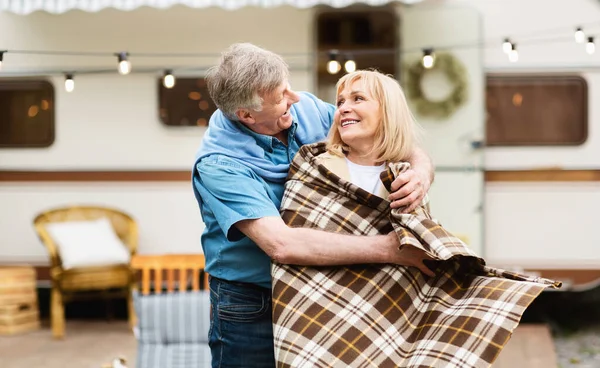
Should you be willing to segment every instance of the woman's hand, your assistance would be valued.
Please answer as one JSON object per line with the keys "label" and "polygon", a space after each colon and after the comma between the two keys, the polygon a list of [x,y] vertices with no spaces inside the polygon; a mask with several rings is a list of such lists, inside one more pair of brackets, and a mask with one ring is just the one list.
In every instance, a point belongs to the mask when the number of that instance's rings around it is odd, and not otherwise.
{"label": "woman's hand", "polygon": [[428,191],[431,185],[429,173],[422,173],[413,169],[410,169],[398,175],[391,185],[392,192],[388,198],[392,202],[390,207],[394,209],[401,208],[403,213],[410,213],[419,205]]}

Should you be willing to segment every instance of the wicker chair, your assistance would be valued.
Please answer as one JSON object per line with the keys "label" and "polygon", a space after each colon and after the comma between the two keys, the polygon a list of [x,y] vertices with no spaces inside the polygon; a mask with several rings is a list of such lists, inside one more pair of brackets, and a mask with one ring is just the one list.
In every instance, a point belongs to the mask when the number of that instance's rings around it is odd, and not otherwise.
{"label": "wicker chair", "polygon": [[[34,227],[40,239],[47,249],[51,260],[50,276],[52,285],[51,296],[51,322],[53,337],[58,338],[64,337],[65,331],[65,319],[64,304],[72,300],[84,297],[123,297],[127,298],[130,325],[135,326],[135,316],[132,295],[135,285],[134,272],[129,265],[119,265],[95,267],[75,268],[67,270],[63,269],[60,255],[56,244],[50,236],[45,227],[46,224],[58,222],[94,220],[104,217],[109,219],[116,233],[128,248],[132,256],[136,253],[138,244],[138,230],[136,222],[127,214],[115,209],[95,206],[72,206],[54,209],[39,214],[34,220]],[[89,293],[82,295],[84,291]]]}

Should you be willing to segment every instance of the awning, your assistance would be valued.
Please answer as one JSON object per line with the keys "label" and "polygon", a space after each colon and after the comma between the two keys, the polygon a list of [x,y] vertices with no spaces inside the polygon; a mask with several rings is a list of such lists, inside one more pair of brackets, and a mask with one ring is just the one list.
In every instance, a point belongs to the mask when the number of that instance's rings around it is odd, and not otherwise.
{"label": "awning", "polygon": [[97,12],[108,8],[112,8],[124,11],[130,11],[142,7],[150,7],[160,9],[165,9],[177,5],[182,5],[192,8],[218,7],[229,10],[234,10],[249,6],[269,8],[288,5],[299,8],[308,8],[318,5],[326,5],[338,8],[344,7],[354,4],[364,4],[372,6],[377,6],[395,2],[409,4],[421,2],[423,0],[0,0],[0,10],[24,15],[37,11],[43,11],[58,14],[73,10],[79,10],[87,12]]}

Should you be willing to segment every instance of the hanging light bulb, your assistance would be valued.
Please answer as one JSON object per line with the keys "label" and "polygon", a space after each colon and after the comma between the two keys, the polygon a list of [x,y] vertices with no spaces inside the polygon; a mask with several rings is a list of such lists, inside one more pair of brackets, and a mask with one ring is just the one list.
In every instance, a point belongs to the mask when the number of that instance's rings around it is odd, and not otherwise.
{"label": "hanging light bulb", "polygon": [[509,38],[505,38],[502,45],[503,52],[507,54],[512,50],[512,44]]}
{"label": "hanging light bulb", "polygon": [[164,71],[163,82],[164,87],[169,89],[174,87],[175,83],[175,78],[172,73],[172,70],[168,69]]}
{"label": "hanging light bulb", "polygon": [[577,27],[575,33],[575,39],[576,43],[583,43],[585,40],[585,35],[581,27]]}
{"label": "hanging light bulb", "polygon": [[0,51],[0,70],[2,69],[3,57],[3,56],[6,51]]}
{"label": "hanging light bulb", "polygon": [[588,37],[588,41],[586,44],[586,52],[591,55],[594,54],[595,50],[594,37]]}
{"label": "hanging light bulb", "polygon": [[118,58],[118,70],[120,74],[125,75],[130,73],[131,69],[131,65],[127,57],[128,57],[128,53],[124,52],[121,52],[117,54]]}
{"label": "hanging light bulb", "polygon": [[424,49],[423,52],[422,64],[424,68],[429,69],[433,67],[435,61],[435,57],[433,51],[434,50],[430,48],[428,49]]}
{"label": "hanging light bulb", "polygon": [[508,55],[510,63],[511,62],[517,62],[519,56],[516,48],[516,44],[513,43],[511,46],[511,49]]}
{"label": "hanging light bulb", "polygon": [[327,64],[327,71],[331,74],[336,74],[341,70],[341,66],[339,62],[338,62],[336,58],[337,56],[337,52],[332,50],[329,54],[329,60]]}
{"label": "hanging light bulb", "polygon": [[351,55],[347,55],[347,56],[346,60],[344,64],[344,68],[347,73],[351,73],[355,71],[356,71],[357,65],[356,67],[356,62],[353,60]]}
{"label": "hanging light bulb", "polygon": [[71,92],[74,90],[75,86],[74,80],[72,74],[66,74],[65,79],[65,88],[66,92]]}

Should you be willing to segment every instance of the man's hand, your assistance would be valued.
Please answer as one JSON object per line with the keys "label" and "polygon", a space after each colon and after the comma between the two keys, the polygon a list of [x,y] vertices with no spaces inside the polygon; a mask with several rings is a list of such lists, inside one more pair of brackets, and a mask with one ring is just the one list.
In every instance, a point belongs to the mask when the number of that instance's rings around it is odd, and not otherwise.
{"label": "man's hand", "polygon": [[429,173],[421,173],[413,169],[410,169],[398,175],[391,185],[392,192],[388,197],[391,202],[391,209],[402,208],[402,213],[410,213],[419,205],[428,191],[431,185]]}
{"label": "man's hand", "polygon": [[[404,266],[415,267],[425,274],[432,277],[436,275],[423,261],[431,261],[435,260],[428,255],[423,250],[418,248],[411,245],[404,245],[399,248],[400,249],[396,248],[396,253],[394,256],[394,263]],[[397,236],[395,232],[392,232],[387,235],[392,238],[392,241],[398,244],[398,240]]]}

